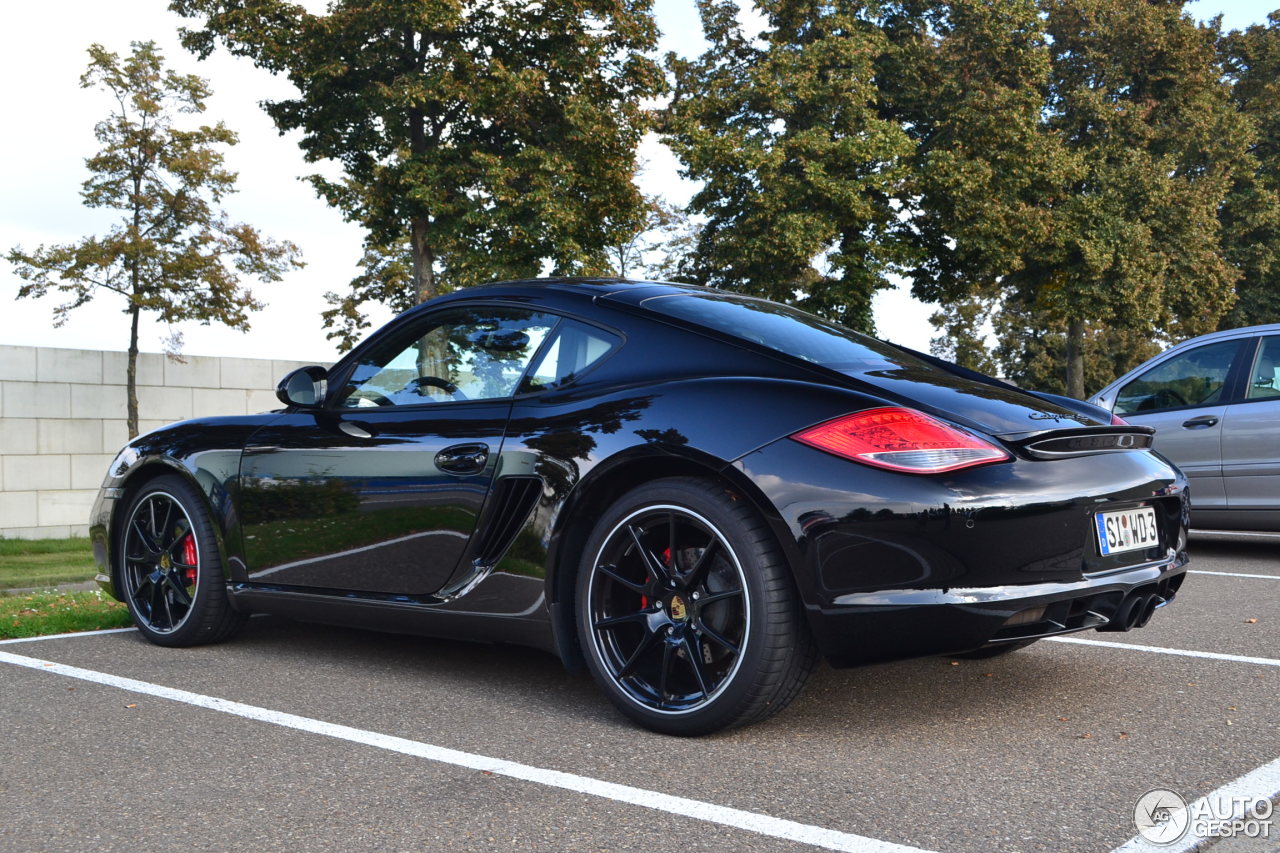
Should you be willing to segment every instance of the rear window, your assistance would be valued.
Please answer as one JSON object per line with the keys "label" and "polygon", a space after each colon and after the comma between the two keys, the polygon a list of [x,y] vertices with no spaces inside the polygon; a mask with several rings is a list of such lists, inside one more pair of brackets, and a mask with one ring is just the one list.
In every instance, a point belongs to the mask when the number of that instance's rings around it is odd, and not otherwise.
{"label": "rear window", "polygon": [[864,374],[874,371],[907,367],[930,369],[925,363],[887,344],[839,325],[791,307],[772,302],[729,294],[710,295],[682,293],[652,297],[642,302],[643,307],[658,313],[694,323],[848,374]]}

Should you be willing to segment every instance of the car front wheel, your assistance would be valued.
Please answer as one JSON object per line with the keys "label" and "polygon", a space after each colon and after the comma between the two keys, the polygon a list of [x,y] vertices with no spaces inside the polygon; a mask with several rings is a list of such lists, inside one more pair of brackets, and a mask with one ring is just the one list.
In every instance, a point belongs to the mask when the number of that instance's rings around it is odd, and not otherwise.
{"label": "car front wheel", "polygon": [[118,563],[121,592],[140,633],[149,640],[163,646],[186,646],[217,642],[229,636],[243,625],[246,617],[232,608],[227,596],[220,557],[208,511],[196,490],[179,476],[163,475],[144,484],[133,497],[120,530]]}
{"label": "car front wheel", "polygon": [[610,507],[589,537],[577,583],[579,635],[593,676],[623,713],[647,728],[675,735],[700,735],[761,720],[784,708],[798,693],[812,669],[816,654],[787,568],[765,523],[743,499],[721,486],[692,478],[659,480],[630,491]]}

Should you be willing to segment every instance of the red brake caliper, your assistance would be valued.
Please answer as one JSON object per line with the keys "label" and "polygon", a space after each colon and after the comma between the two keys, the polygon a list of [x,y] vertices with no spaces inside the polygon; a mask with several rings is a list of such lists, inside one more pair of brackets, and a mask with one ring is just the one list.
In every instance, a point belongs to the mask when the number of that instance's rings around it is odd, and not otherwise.
{"label": "red brake caliper", "polygon": [[[662,553],[662,557],[664,564],[669,564],[671,555],[670,548],[666,548]],[[650,599],[645,595],[641,595],[641,609],[647,608]],[[648,580],[648,576],[646,574],[646,581]]]}
{"label": "red brake caliper", "polygon": [[188,533],[184,539],[182,545],[182,551],[183,561],[189,568],[185,569],[184,573],[186,581],[188,585],[195,585],[197,574],[196,563],[197,565],[197,553],[194,538],[192,534]]}

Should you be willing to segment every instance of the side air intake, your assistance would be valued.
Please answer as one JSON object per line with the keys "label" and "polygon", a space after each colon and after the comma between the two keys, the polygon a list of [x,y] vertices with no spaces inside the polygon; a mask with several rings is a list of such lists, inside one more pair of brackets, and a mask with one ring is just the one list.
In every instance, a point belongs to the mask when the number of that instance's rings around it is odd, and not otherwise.
{"label": "side air intake", "polygon": [[488,513],[485,525],[477,539],[474,562],[476,566],[491,567],[502,558],[524,525],[542,490],[542,480],[536,477],[512,476],[500,478],[496,484],[491,499],[492,511]]}

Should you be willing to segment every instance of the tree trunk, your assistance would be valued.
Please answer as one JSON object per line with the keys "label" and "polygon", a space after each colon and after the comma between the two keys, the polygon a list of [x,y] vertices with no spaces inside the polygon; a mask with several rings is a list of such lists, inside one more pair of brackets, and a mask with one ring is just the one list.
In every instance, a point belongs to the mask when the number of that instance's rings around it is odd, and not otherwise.
{"label": "tree trunk", "polygon": [[1069,319],[1068,324],[1066,348],[1067,388],[1067,395],[1079,399],[1084,399],[1085,395],[1084,382],[1084,360],[1083,356],[1084,336],[1084,325],[1082,321]]}
{"label": "tree trunk", "polygon": [[131,324],[131,333],[127,359],[127,424],[128,436],[131,441],[139,432],[139,418],[136,379],[136,374],[138,351],[138,332],[140,308],[136,303],[130,306]]}
{"label": "tree trunk", "polygon": [[415,218],[411,225],[411,247],[413,259],[413,278],[418,303],[425,302],[440,295],[434,275],[434,253],[428,239],[429,224],[426,218]]}

